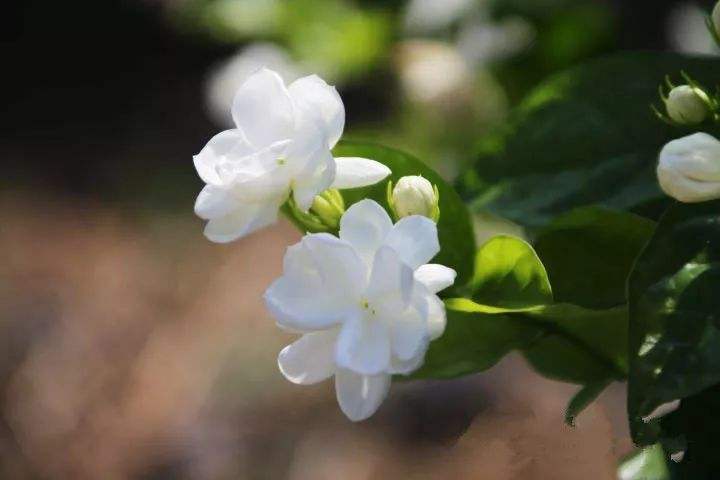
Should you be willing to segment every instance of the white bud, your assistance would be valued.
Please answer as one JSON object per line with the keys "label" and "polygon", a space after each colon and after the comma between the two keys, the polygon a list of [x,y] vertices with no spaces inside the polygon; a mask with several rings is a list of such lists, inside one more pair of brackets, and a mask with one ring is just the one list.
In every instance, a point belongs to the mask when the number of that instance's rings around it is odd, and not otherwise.
{"label": "white bud", "polygon": [[661,151],[657,170],[657,174],[660,186],[665,193],[682,202],[690,203],[701,202],[720,198],[720,141],[710,135],[703,133],[697,133],[669,142]]}
{"label": "white bud", "polygon": [[673,88],[665,102],[669,117],[674,121],[681,124],[698,124],[704,121],[710,113],[710,100],[708,96],[702,89],[688,85],[684,85]]}
{"label": "white bud", "polygon": [[412,215],[421,215],[437,221],[439,216],[438,203],[439,200],[436,188],[426,179],[421,176],[403,176],[398,182],[392,191],[392,195],[390,199],[390,203],[397,217],[400,218]]}

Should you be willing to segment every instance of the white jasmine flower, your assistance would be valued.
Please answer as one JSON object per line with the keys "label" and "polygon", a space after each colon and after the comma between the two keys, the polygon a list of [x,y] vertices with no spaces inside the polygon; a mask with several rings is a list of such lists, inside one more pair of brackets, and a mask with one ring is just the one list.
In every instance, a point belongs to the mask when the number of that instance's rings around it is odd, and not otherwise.
{"label": "white jasmine flower", "polygon": [[390,200],[391,205],[398,219],[412,215],[421,215],[437,221],[439,216],[438,205],[439,199],[437,189],[428,180],[421,176],[405,176],[400,179],[393,189]]}
{"label": "white jasmine flower", "polygon": [[388,168],[376,161],[359,158],[333,158],[330,151],[342,135],[345,118],[344,106],[336,90],[314,75],[301,78],[286,87],[279,74],[267,69],[261,69],[247,79],[237,92],[231,109],[236,128],[217,134],[193,160],[200,178],[207,184],[198,197],[195,206],[195,214],[208,221],[204,234],[212,241],[227,242],[237,239],[275,221],[279,208],[291,194],[299,209],[308,211],[316,195],[330,188],[353,188],[377,183],[390,173]]}
{"label": "white jasmine flower", "polygon": [[283,275],[270,286],[265,295],[266,305],[282,328],[305,335],[281,351],[278,360],[280,370],[289,381],[299,384],[314,384],[334,375],[338,401],[343,412],[353,421],[365,420],[376,411],[387,394],[393,374],[409,374],[421,365],[430,341],[442,335],[446,321],[444,305],[436,293],[454,283],[455,271],[441,265],[427,264],[440,250],[435,222],[421,216],[405,217],[394,225],[385,210],[373,200],[364,200],[351,206],[341,219],[339,238],[325,233],[306,235],[301,242],[289,248],[285,256]]}
{"label": "white jasmine flower", "polygon": [[720,198],[720,142],[712,136],[704,133],[697,133],[670,142],[661,150],[657,172],[658,179],[662,190],[670,196],[682,202],[690,203],[699,202]]}

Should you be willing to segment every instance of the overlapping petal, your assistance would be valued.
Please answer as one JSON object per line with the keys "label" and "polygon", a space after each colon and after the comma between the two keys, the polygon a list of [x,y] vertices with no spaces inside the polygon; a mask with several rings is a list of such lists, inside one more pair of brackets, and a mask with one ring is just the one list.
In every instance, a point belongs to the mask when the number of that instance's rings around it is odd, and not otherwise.
{"label": "overlapping petal", "polygon": [[229,188],[210,185],[206,185],[197,197],[194,208],[196,215],[206,220],[222,217],[231,213],[237,207],[236,203],[236,199]]}
{"label": "overlapping petal", "polygon": [[307,385],[317,383],[329,378],[335,373],[336,367],[334,359],[336,338],[338,333],[336,328],[322,331],[305,334],[298,340],[284,348],[278,356],[278,365],[283,375],[290,381],[297,384]]}
{"label": "overlapping petal", "polygon": [[317,75],[310,75],[296,80],[287,88],[301,119],[309,117],[322,126],[323,132],[326,139],[328,148],[333,148],[342,135],[345,122],[345,110],[341,99],[335,88],[330,86]]}
{"label": "overlapping petal", "polygon": [[387,246],[381,246],[376,253],[367,290],[365,294],[370,302],[374,304],[376,309],[386,310],[388,316],[398,312],[402,312],[408,305],[411,298],[414,282],[412,269],[402,261],[399,252]]}
{"label": "overlapping petal", "polygon": [[341,369],[336,372],[335,381],[337,399],[343,413],[353,421],[363,421],[374,414],[387,396],[391,382],[391,376],[386,374],[372,376],[362,375],[345,369]]}
{"label": "overlapping petal", "polygon": [[298,244],[288,249],[284,259],[284,275],[274,282],[265,293],[266,305],[281,326],[296,331],[309,331],[325,329],[341,322],[358,302],[357,293],[365,279],[363,270],[358,271],[361,261],[348,245],[329,235],[308,235]]}
{"label": "overlapping petal", "polygon": [[336,361],[339,366],[364,375],[376,375],[389,369],[391,357],[391,343],[388,325],[378,319],[374,320],[368,320],[362,311],[357,311],[346,319],[340,331],[338,338],[336,350]]}
{"label": "overlapping petal", "polygon": [[324,283],[324,291],[340,295],[351,305],[357,304],[361,292],[365,289],[367,282],[367,272],[364,264],[350,244],[329,234],[321,233],[305,236],[303,242],[311,254],[320,275]]}
{"label": "overlapping petal", "polygon": [[229,213],[225,215],[211,219],[206,225],[204,232],[205,236],[210,240],[219,243],[227,243],[247,235],[276,221],[277,217],[280,200],[276,199],[275,203],[270,202],[253,204],[249,203],[243,203],[236,205],[234,209]]}
{"label": "overlapping petal", "polygon": [[350,243],[367,264],[372,265],[376,252],[383,243],[393,224],[387,212],[375,201],[365,199],[352,205],[341,218],[339,234],[340,238]]}
{"label": "overlapping petal", "polygon": [[260,149],[279,141],[292,138],[295,125],[295,114],[293,102],[287,89],[282,79],[276,72],[264,68],[249,77],[238,90],[234,98],[232,108],[232,116],[235,123],[253,147]]}
{"label": "overlapping petal", "polygon": [[[407,361],[413,359],[420,351],[424,351],[429,341],[429,337],[427,319],[427,313],[420,310],[411,305],[404,311],[395,313],[391,323],[391,341],[392,353],[394,357],[401,361]],[[421,307],[425,307],[423,299]]]}
{"label": "overlapping petal", "polygon": [[330,152],[324,148],[320,148],[313,153],[301,172],[296,176],[293,188],[293,193],[295,201],[299,208],[303,210],[308,210],[311,206],[316,195],[321,193],[329,188],[335,176],[336,166],[333,158]]}
{"label": "overlapping petal", "polygon": [[413,269],[416,269],[430,261],[440,250],[436,224],[428,218],[421,216],[410,216],[401,219],[398,223],[396,223],[386,238],[385,244],[393,248],[400,256],[403,261]]}
{"label": "overlapping petal", "polygon": [[253,149],[244,137],[242,131],[236,129],[234,130],[227,130],[215,135],[197,155],[193,157],[194,164],[199,176],[205,183],[213,185],[225,185],[227,182],[223,179],[218,171],[219,166],[229,161],[242,158],[253,153]]}
{"label": "overlapping petal", "polygon": [[444,333],[447,321],[446,318],[446,311],[444,303],[435,295],[425,296],[425,300],[427,303],[427,322],[428,332],[431,340],[437,339]]}

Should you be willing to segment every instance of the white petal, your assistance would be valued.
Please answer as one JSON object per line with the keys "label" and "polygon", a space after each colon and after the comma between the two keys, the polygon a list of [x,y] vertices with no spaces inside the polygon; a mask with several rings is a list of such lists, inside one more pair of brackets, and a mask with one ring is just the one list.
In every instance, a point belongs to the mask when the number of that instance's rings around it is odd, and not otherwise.
{"label": "white petal", "polygon": [[335,176],[335,163],[329,150],[322,148],[313,155],[312,159],[295,179],[293,190],[295,201],[299,208],[306,212],[310,208],[316,195],[321,193],[329,188]]}
{"label": "white petal", "polygon": [[335,329],[321,331],[305,334],[298,340],[284,348],[278,356],[278,365],[283,375],[290,381],[297,384],[307,385],[320,382],[332,376],[335,372],[334,349],[338,331]]}
{"label": "white petal", "polygon": [[368,265],[372,264],[375,254],[384,241],[393,224],[387,212],[376,202],[372,200],[366,199],[353,204],[341,217],[339,235],[341,239],[349,242]]}
{"label": "white petal", "polygon": [[241,158],[252,153],[252,149],[240,130],[227,130],[214,136],[199,153],[193,159],[195,167],[201,179],[207,184],[222,185],[226,183],[221,177],[218,172],[218,166],[230,159],[236,158]]}
{"label": "white petal", "polygon": [[262,148],[268,146],[277,141],[291,138],[294,126],[294,110],[293,103],[281,77],[276,73],[268,69],[263,68],[252,75],[243,83],[235,95],[232,107],[232,116],[238,128],[242,130],[249,142],[256,148]]}
{"label": "white petal", "polygon": [[410,307],[403,312],[398,312],[393,315],[391,324],[392,351],[393,357],[401,361],[407,361],[412,359],[417,356],[419,352],[424,352],[429,342],[429,335],[427,322],[426,318],[427,314],[427,309],[423,307],[423,313],[414,308]]}
{"label": "white petal", "polygon": [[409,304],[414,285],[412,269],[402,261],[397,251],[387,246],[383,246],[376,252],[366,294],[370,302],[374,304],[375,308],[382,310],[381,314],[386,316],[398,312],[402,312]]}
{"label": "white petal", "polygon": [[335,88],[330,86],[317,75],[311,75],[299,79],[293,82],[288,89],[297,109],[306,114],[314,116],[317,122],[321,124],[326,138],[328,148],[332,148],[340,138],[344,129],[345,117],[345,110],[341,99]]}
{"label": "white petal", "polygon": [[358,312],[347,319],[341,328],[336,347],[336,362],[339,366],[364,375],[375,375],[386,371],[390,365],[391,353],[390,334],[385,323],[374,319],[368,318],[362,312]]}
{"label": "white petal", "polygon": [[197,197],[194,209],[195,213],[201,218],[207,220],[224,216],[230,213],[237,208],[238,204],[237,200],[227,188],[223,188],[210,185],[206,185]]}
{"label": "white petal", "polygon": [[425,285],[432,293],[436,293],[445,289],[454,283],[456,276],[456,271],[450,268],[437,264],[426,264],[421,266],[415,271],[414,275],[415,279]]}
{"label": "white petal", "polygon": [[682,174],[674,168],[668,168],[664,165],[660,164],[657,168],[657,173],[659,184],[664,192],[675,199],[685,203],[694,203],[707,201],[720,198],[720,181],[707,182],[694,180]]}
{"label": "white petal", "polygon": [[444,332],[446,325],[446,311],[444,303],[435,295],[425,296],[427,304],[427,325],[430,341],[439,338]]}
{"label": "white petal", "polygon": [[364,290],[367,284],[367,269],[362,261],[350,244],[329,234],[320,233],[306,236],[303,241],[307,246],[318,268],[325,290],[333,293],[344,298],[349,302],[356,302],[359,298],[360,293]]}
{"label": "white petal", "polygon": [[272,283],[265,293],[264,298],[266,306],[277,322],[284,329],[296,332],[308,332],[326,329],[338,323],[342,320],[343,313],[336,298],[323,291],[319,276],[314,275],[312,272],[299,281],[284,275]]}
{"label": "white petal", "polygon": [[428,218],[421,216],[409,216],[401,219],[393,228],[389,233],[384,244],[391,247],[397,251],[403,261],[413,269],[416,269],[430,261],[440,250],[436,224]]}
{"label": "white petal", "polygon": [[309,331],[325,329],[343,320],[353,310],[359,308],[358,290],[364,287],[366,273],[363,264],[349,245],[326,233],[305,236],[301,242],[288,248],[284,260],[284,269],[283,276],[272,284],[265,294],[266,305],[281,326],[294,331]]}
{"label": "white petal", "polygon": [[284,156],[291,142],[290,140],[275,142],[269,146],[261,149],[256,149],[247,155],[240,157],[231,158],[216,167],[222,178],[228,179],[235,183],[271,176],[281,165],[281,160]]}
{"label": "white petal", "polygon": [[407,360],[401,360],[395,357],[392,357],[391,366],[387,373],[393,374],[408,375],[410,374],[422,366],[428,345],[426,344],[424,349],[419,350],[415,356]]}
{"label": "white petal", "polygon": [[233,194],[236,198],[251,203],[273,201],[278,198],[285,198],[289,192],[292,176],[292,172],[284,162],[283,157],[289,141],[277,142],[269,147],[258,151],[237,161],[225,163],[218,168],[226,178],[231,179],[231,183]]}
{"label": "white petal", "polygon": [[384,312],[383,315],[388,315],[385,319],[391,327],[392,337],[392,349],[393,357],[401,362],[408,362],[425,352],[432,337],[435,333],[436,326],[430,326],[431,316],[435,317],[437,313],[429,303],[438,297],[433,294],[422,284],[415,282],[412,289],[412,298],[406,309]]}
{"label": "white petal", "polygon": [[205,236],[211,241],[219,243],[226,243],[247,235],[276,221],[279,207],[279,203],[275,202],[268,203],[248,204],[241,203],[230,213],[221,217],[211,219],[207,224],[204,231]]}
{"label": "white petal", "polygon": [[374,414],[387,396],[391,382],[390,375],[365,376],[349,371],[341,369],[336,374],[336,395],[342,411],[351,421],[363,421]]}
{"label": "white petal", "polygon": [[337,171],[335,180],[333,184],[333,188],[342,189],[361,187],[376,184],[391,174],[390,168],[376,161],[362,158],[352,157],[339,157],[335,159],[337,166]]}

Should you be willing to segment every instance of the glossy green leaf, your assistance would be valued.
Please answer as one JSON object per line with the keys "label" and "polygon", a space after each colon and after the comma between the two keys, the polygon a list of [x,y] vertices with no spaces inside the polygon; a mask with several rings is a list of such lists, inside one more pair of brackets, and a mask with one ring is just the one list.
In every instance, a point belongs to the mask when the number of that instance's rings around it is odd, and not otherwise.
{"label": "glossy green leaf", "polygon": [[523,240],[508,236],[497,236],[486,242],[479,250],[475,258],[475,273],[469,284],[473,299],[478,303],[511,308],[520,308],[528,306],[548,304],[552,302],[552,290],[544,267],[532,247]]}
{"label": "glossy green leaf", "polygon": [[448,310],[447,315],[447,326],[444,335],[431,343],[422,367],[410,377],[415,379],[424,378],[447,379],[484,371],[492,367],[510,351],[521,348],[542,333],[536,327],[503,314],[479,314]]}
{"label": "glossy green leaf", "polygon": [[424,163],[408,154],[389,148],[369,143],[342,141],[334,150],[335,156],[362,157],[380,161],[392,170],[391,176],[385,181],[369,187],[346,190],[342,192],[347,206],[365,198],[371,198],[388,209],[386,192],[387,180],[391,180],[395,183],[404,175],[421,175],[438,187],[440,200],[439,205],[441,212],[438,228],[441,251],[433,261],[450,267],[457,271],[456,286],[463,285],[471,278],[473,271],[472,259],[475,254],[475,240],[471,221],[466,207],[454,189],[433,170]]}
{"label": "glossy green leaf", "polygon": [[515,349],[522,351],[527,360],[538,372],[547,377],[572,383],[585,384],[624,379],[627,371],[627,310],[623,307],[604,310],[589,310],[577,306],[564,304],[528,306],[513,309],[480,304],[469,299],[447,299],[448,322],[445,334],[432,343],[426,357],[426,365],[413,378],[446,378],[481,371],[491,367],[507,353]]}
{"label": "glossy green leaf", "polygon": [[666,456],[661,445],[657,444],[640,450],[639,450],[623,460],[618,469],[617,476],[619,480],[670,480],[670,473],[666,465]]}
{"label": "glossy green leaf", "polygon": [[[668,141],[692,132],[688,129],[671,127],[658,120],[651,112],[650,105],[659,102],[657,90],[667,74],[678,78],[682,69],[702,83],[715,84],[720,75],[720,62],[710,58],[701,58],[665,53],[648,52],[644,53],[625,53],[587,63],[557,75],[539,86],[522,104],[507,127],[480,142],[480,154],[474,168],[458,182],[464,195],[476,211],[486,210],[528,226],[544,226],[558,215],[581,206],[596,205],[654,215],[656,204],[665,205],[667,201],[658,188],[654,172],[659,150]],[[713,133],[718,128],[704,124],[701,128]]]}
{"label": "glossy green leaf", "polygon": [[629,413],[634,441],[640,444],[649,444],[669,435],[662,429],[662,422],[643,423],[642,418],[664,403],[693,396],[720,383],[720,201],[692,204],[674,204],[663,217],[653,237],[637,262],[629,283],[630,341]]}
{"label": "glossy green leaf", "polygon": [[569,304],[553,304],[550,285],[542,263],[530,245],[520,239],[500,235],[485,243],[476,254],[475,274],[467,287],[468,297],[447,299],[448,321],[445,334],[431,344],[424,367],[413,378],[446,378],[481,371],[492,366],[511,350],[516,349],[522,351],[529,362],[539,373],[554,379],[584,384],[624,378],[627,366],[627,313],[624,307],[596,311]]}
{"label": "glossy green leaf", "polygon": [[560,216],[547,227],[541,230],[533,244],[547,270],[556,301],[570,303],[590,308],[603,309],[626,303],[626,282],[638,255],[650,238],[654,230],[654,222],[634,214],[595,207],[584,207]]}
{"label": "glossy green leaf", "polygon": [[624,306],[603,310],[592,310],[569,304],[556,304],[528,314],[536,321],[541,322],[548,331],[544,340],[534,345],[526,351],[526,357],[535,368],[546,376],[560,380],[582,384],[609,378],[622,381],[627,373],[627,339],[628,317],[627,310]]}
{"label": "glossy green leaf", "polygon": [[[446,330],[442,337],[432,342],[426,357],[424,366],[412,378],[449,378],[485,370],[491,367],[511,350],[522,348],[543,332],[534,325],[508,314],[517,311],[536,308],[552,300],[549,283],[543,267],[530,245],[520,239],[500,235],[490,240],[480,247],[475,257],[475,274],[463,292],[474,298],[457,298],[447,300],[448,317]],[[482,299],[492,300],[486,304],[478,303]],[[445,214],[443,210],[441,221]]]}

